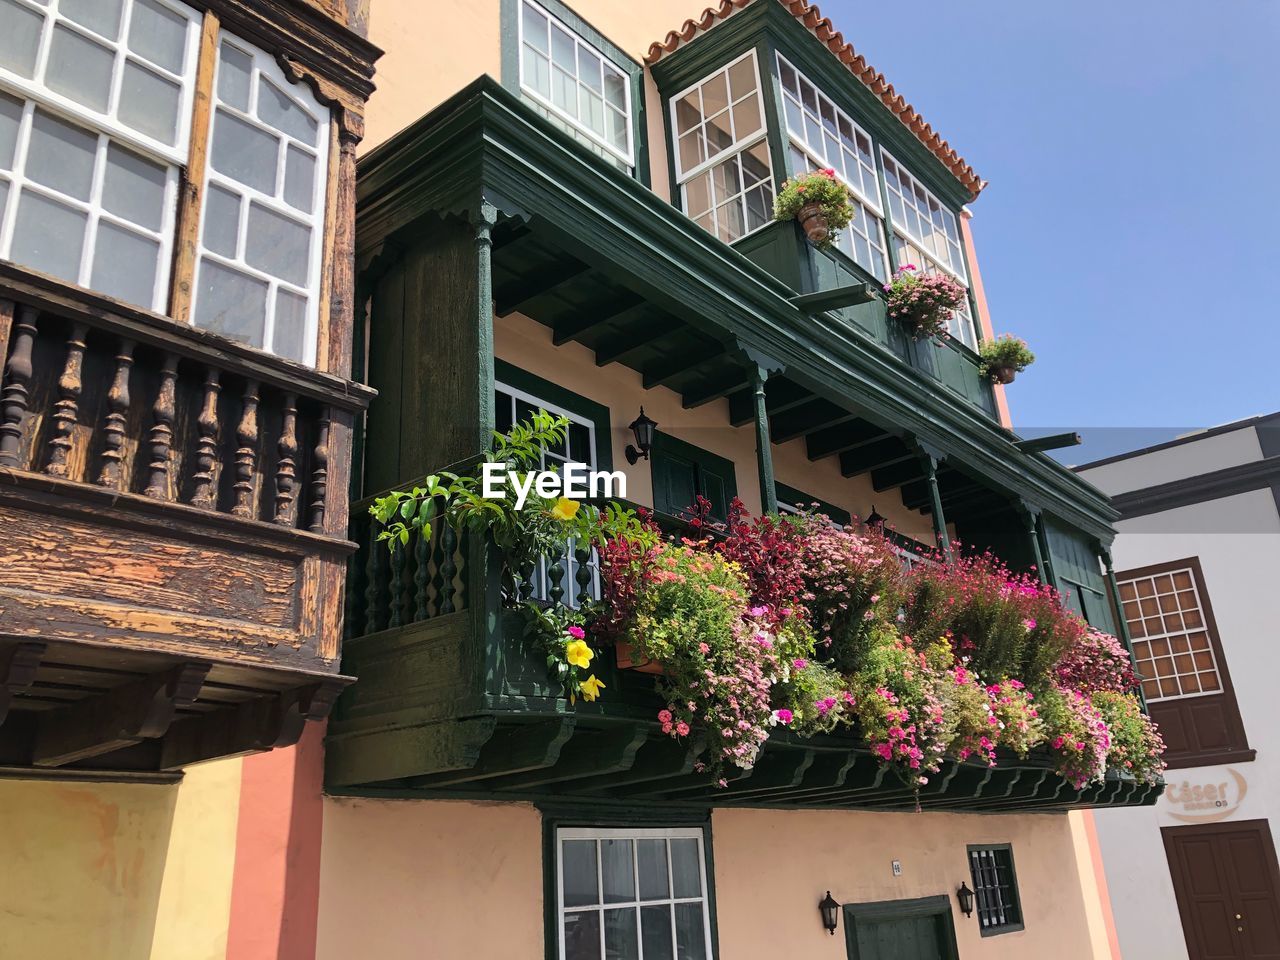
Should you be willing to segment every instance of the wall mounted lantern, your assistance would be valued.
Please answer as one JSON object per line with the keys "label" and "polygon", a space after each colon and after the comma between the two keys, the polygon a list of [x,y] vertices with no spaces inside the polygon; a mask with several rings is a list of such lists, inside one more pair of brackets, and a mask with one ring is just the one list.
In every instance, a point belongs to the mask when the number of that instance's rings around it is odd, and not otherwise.
{"label": "wall mounted lantern", "polygon": [[962,881],[961,887],[957,890],[956,895],[960,910],[967,917],[971,917],[973,910],[973,905],[974,893],[968,888],[966,883]]}
{"label": "wall mounted lantern", "polygon": [[866,528],[874,528],[878,526],[882,526],[886,523],[886,518],[880,515],[873,504],[871,512],[865,521]]}
{"label": "wall mounted lantern", "polygon": [[629,426],[635,437],[635,445],[628,445],[625,451],[626,458],[630,464],[635,465],[639,459],[649,460],[657,423],[645,415],[643,407],[641,407],[639,415]]}
{"label": "wall mounted lantern", "polygon": [[819,905],[824,928],[833,936],[836,932],[840,905],[832,896],[828,890],[826,895]]}

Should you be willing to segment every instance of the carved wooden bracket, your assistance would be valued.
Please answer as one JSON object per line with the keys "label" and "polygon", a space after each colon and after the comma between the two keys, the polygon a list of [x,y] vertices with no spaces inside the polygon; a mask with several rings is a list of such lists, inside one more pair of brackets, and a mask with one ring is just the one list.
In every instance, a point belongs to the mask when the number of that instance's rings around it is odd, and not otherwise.
{"label": "carved wooden bracket", "polygon": [[357,144],[364,138],[363,98],[322,76],[299,61],[281,53],[276,60],[286,75],[293,83],[304,82],[310,87],[321,102],[330,107],[340,130],[340,135],[344,143]]}
{"label": "carved wooden bracket", "polygon": [[188,705],[196,699],[210,669],[210,664],[187,663],[168,671],[121,686],[108,692],[52,712],[39,723],[32,748],[32,763],[40,767],[55,767],[109,753],[142,741],[164,736],[178,708]]}
{"label": "carved wooden bracket", "polygon": [[0,724],[4,721],[14,697],[28,689],[34,680],[40,661],[44,654],[47,646],[44,642],[27,641],[19,643],[0,653]]}

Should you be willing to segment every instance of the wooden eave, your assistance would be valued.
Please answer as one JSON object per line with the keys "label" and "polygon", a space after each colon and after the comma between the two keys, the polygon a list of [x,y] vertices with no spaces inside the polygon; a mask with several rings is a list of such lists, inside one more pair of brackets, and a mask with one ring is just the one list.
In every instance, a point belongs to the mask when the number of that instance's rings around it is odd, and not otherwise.
{"label": "wooden eave", "polygon": [[559,247],[696,328],[767,357],[832,400],[868,410],[942,452],[958,469],[990,479],[993,485],[1077,527],[1104,543],[1112,542],[1117,515],[1100,492],[1045,455],[1023,453],[1013,445],[1017,437],[917,373],[879,344],[827,315],[811,316],[792,301],[798,294],[637,182],[582,148],[486,75],[360,160],[357,199],[357,245],[363,262],[408,237],[426,215],[478,216],[485,208],[500,218],[516,218],[547,232]]}

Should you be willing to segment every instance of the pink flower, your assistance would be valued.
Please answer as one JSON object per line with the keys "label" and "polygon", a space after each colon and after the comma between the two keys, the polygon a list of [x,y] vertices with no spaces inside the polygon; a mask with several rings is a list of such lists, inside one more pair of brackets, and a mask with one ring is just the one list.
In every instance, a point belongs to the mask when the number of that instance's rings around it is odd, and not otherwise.
{"label": "pink flower", "polygon": [[672,714],[669,710],[663,709],[658,712],[658,718],[660,722],[666,724],[672,722]]}
{"label": "pink flower", "polygon": [[573,638],[579,640],[585,639],[586,633],[582,627],[577,625],[572,625],[567,628],[566,633]]}
{"label": "pink flower", "polygon": [[807,660],[800,658],[793,659],[793,667],[797,670],[802,670],[806,669],[808,665]]}
{"label": "pink flower", "polygon": [[785,708],[774,711],[774,715],[778,722],[785,725],[791,723],[794,716],[792,711]]}
{"label": "pink flower", "polygon": [[710,646],[704,642],[699,642],[699,652],[705,655],[710,652]]}
{"label": "pink flower", "polygon": [[678,721],[675,726],[676,731],[679,736],[684,736],[688,735],[690,729],[687,723],[683,721]]}

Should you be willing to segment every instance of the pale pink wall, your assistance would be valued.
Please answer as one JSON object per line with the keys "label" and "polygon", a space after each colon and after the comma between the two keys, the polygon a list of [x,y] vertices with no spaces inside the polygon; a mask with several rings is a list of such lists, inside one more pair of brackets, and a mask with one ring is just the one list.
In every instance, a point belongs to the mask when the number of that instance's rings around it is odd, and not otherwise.
{"label": "pale pink wall", "polygon": [[[842,903],[910,899],[945,894],[951,903],[960,956],[993,960],[1104,960],[1088,905],[1098,902],[1091,874],[1082,875],[1071,822],[1066,815],[1012,815],[1008,816],[818,811],[716,810],[712,819],[720,956],[741,960],[803,957],[807,960],[846,960],[843,924],[838,936],[829,936],[821,926],[817,904],[827,890]],[[981,938],[976,916],[965,918],[955,905],[954,892],[962,881],[972,884],[966,859],[967,843],[1012,843],[1026,930]],[[893,877],[891,863],[900,860],[903,875]]]}
{"label": "pale pink wall", "polygon": [[[969,266],[971,287],[976,305],[979,325],[984,340],[991,339],[995,336],[980,270],[970,222],[973,214],[965,207],[960,218],[960,226]],[[994,394],[998,414],[1001,424],[1008,428],[1012,428],[1012,423],[1005,386],[1001,384],[994,384]]]}
{"label": "pale pink wall", "polygon": [[[738,495],[753,513],[761,509],[753,425],[736,428],[729,425],[728,400],[722,399],[686,411],[678,394],[661,386],[644,391],[640,373],[618,363],[597,369],[592,351],[576,342],[554,347],[550,329],[522,315],[514,314],[495,320],[495,355],[529,372],[563,386],[610,408],[614,468],[626,471],[628,479],[628,499],[644,504],[652,504],[651,470],[645,461],[630,468],[624,457],[625,446],[633,440],[627,428],[642,404],[661,429],[735,462]],[[932,543],[932,523],[926,515],[905,509],[897,492],[874,493],[869,476],[844,478],[834,457],[811,463],[803,438],[771,447],[776,479],[859,516],[867,516],[872,505],[902,533]]]}
{"label": "pale pink wall", "polygon": [[543,886],[540,815],[530,804],[330,798],[325,803],[318,960],[543,960]]}

